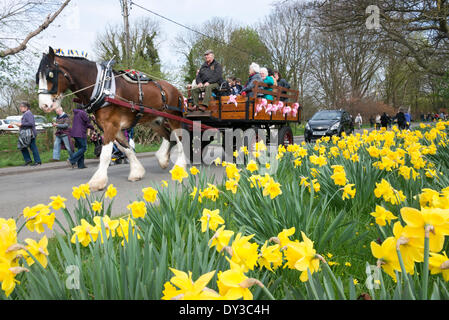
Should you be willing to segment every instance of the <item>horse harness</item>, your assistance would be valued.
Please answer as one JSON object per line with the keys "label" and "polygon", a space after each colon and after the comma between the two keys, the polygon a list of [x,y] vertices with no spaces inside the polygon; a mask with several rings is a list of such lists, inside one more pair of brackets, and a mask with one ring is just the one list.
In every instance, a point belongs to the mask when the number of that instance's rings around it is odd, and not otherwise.
{"label": "horse harness", "polygon": [[[111,61],[106,64],[97,64],[98,72],[97,80],[89,103],[84,107],[87,113],[93,113],[100,109],[109,105],[104,99],[108,96],[114,98],[116,95],[115,78]],[[146,107],[142,106],[144,95],[142,88],[142,81],[146,83],[153,82],[160,91],[163,105],[163,110],[170,110],[179,112],[183,112],[181,101],[179,101],[179,106],[175,107],[167,105],[167,100],[166,93],[158,82],[149,78],[142,80],[140,74],[133,78],[131,73],[127,71],[121,71],[121,75],[126,75],[133,80],[133,83],[137,82],[139,90],[139,100],[138,104],[134,104],[134,102],[130,100],[132,112],[136,112],[136,115],[129,129],[135,127],[144,114]]]}

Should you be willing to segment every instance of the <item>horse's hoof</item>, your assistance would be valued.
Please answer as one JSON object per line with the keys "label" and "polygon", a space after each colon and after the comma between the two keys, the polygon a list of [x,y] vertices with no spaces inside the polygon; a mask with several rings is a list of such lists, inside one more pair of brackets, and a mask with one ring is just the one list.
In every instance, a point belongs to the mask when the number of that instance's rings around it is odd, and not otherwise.
{"label": "horse's hoof", "polygon": [[136,182],[137,181],[142,180],[142,177],[128,177],[128,181],[132,182]]}
{"label": "horse's hoof", "polygon": [[103,182],[99,181],[89,181],[88,183],[91,191],[96,192],[96,191],[100,191],[106,188],[107,181]]}

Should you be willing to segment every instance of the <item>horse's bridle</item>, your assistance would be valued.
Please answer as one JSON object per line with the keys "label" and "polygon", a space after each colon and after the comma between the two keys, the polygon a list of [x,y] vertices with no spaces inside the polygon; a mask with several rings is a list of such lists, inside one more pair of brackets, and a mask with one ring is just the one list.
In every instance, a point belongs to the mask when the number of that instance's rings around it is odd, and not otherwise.
{"label": "horse's bridle", "polygon": [[69,75],[60,68],[57,62],[54,62],[55,68],[51,69],[49,68],[45,75],[46,79],[52,84],[52,86],[50,90],[46,89],[38,89],[38,94],[49,94],[53,95],[58,93],[58,75],[61,71],[62,72],[64,76],[69,82],[69,86],[73,84],[73,82]]}

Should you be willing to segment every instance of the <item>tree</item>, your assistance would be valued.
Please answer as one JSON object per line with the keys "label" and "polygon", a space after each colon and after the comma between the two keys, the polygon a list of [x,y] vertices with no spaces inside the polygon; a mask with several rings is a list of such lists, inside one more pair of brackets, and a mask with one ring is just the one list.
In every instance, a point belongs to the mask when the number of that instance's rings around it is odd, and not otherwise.
{"label": "tree", "polygon": [[[372,0],[321,0],[315,2],[317,26],[330,31],[343,30],[347,33],[351,32],[356,33],[365,32],[385,44],[394,42],[396,50],[394,53],[401,57],[412,57],[417,65],[425,71],[437,76],[443,76],[447,70],[449,54],[449,30],[448,26],[449,14],[449,2],[445,0],[377,0],[374,7]],[[378,24],[374,25],[370,21],[373,16],[378,18]],[[374,26],[378,28],[370,30],[366,27]],[[370,11],[370,7],[376,10]]]}
{"label": "tree", "polygon": [[215,17],[205,22],[201,27],[190,27],[194,30],[199,30],[199,32],[190,31],[177,35],[174,45],[178,52],[184,56],[185,62],[183,69],[185,79],[189,84],[196,75],[196,71],[204,62],[203,53],[209,49],[213,50],[216,59],[223,67],[224,77],[234,76],[240,78],[244,81],[248,76],[248,67],[253,61],[263,66],[270,66],[269,51],[261,40],[259,34],[255,29],[248,27],[242,27],[238,25],[230,19],[220,18]]}
{"label": "tree", "polygon": [[116,62],[115,68],[128,69],[132,68],[157,77],[163,77],[161,70],[161,65],[157,48],[157,40],[160,34],[159,24],[155,21],[148,18],[135,21],[130,27],[130,42],[129,63],[127,63],[126,50],[126,40],[122,25],[108,26],[105,31],[97,36],[94,50],[99,59],[106,61],[113,58]]}
{"label": "tree", "polygon": [[[0,25],[2,25],[2,33],[4,37],[0,39],[0,58],[15,54],[26,49],[28,43],[31,39],[39,34],[49,26],[63,10],[68,5],[71,0],[67,0],[62,3],[53,1],[40,0],[36,1],[23,0],[3,1],[3,6],[0,11]],[[59,4],[59,9],[52,14],[48,14],[43,23],[36,27],[35,22],[40,20],[43,13],[52,9]],[[27,33],[22,40],[22,36],[21,31]],[[9,34],[16,35],[13,37],[5,37]],[[15,46],[11,45],[11,43],[19,43]],[[28,29],[33,26],[33,30]]]}

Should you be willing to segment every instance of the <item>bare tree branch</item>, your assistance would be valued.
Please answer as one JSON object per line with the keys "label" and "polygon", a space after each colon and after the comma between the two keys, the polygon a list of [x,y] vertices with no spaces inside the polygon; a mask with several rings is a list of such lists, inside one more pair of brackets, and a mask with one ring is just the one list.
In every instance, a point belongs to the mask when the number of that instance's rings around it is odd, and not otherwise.
{"label": "bare tree branch", "polygon": [[48,27],[56,18],[63,10],[69,3],[72,0],[66,0],[56,12],[52,15],[48,15],[45,21],[36,29],[28,34],[25,38],[18,46],[1,51],[0,52],[0,57],[5,57],[9,55],[13,55],[21,51],[25,50],[30,39],[36,36]]}

